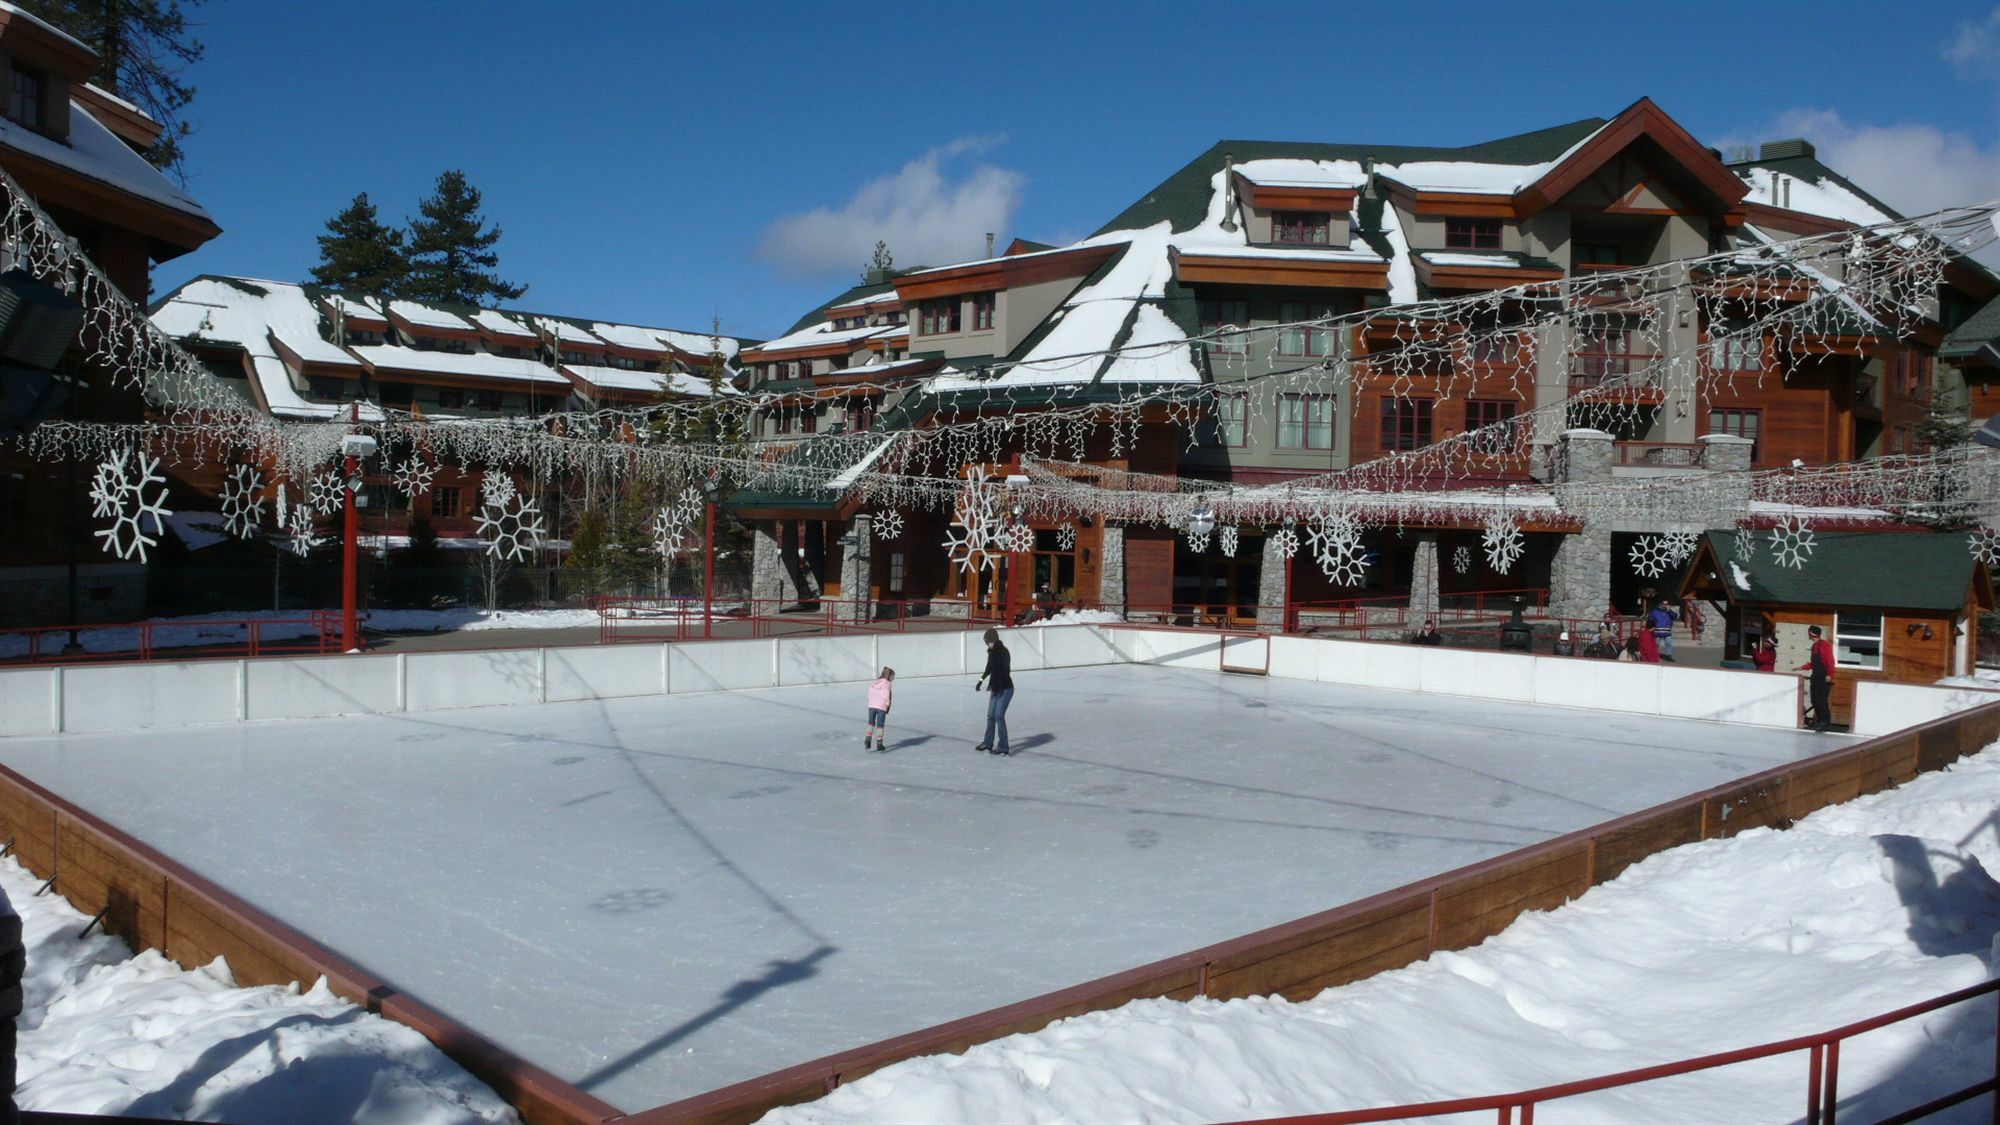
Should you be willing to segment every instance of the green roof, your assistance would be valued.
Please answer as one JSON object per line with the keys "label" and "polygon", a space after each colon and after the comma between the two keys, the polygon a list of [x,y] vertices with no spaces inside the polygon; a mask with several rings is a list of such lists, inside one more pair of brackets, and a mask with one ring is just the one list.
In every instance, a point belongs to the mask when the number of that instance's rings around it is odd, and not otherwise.
{"label": "green roof", "polygon": [[[1760,603],[1897,610],[1951,611],[1962,608],[1975,577],[1986,572],[1971,555],[1964,533],[1817,532],[1803,568],[1779,566],[1766,532],[1710,531],[1706,538],[1720,572],[1717,576],[1731,600]],[[1737,540],[1747,533],[1755,542],[1750,562],[1737,562]]]}
{"label": "green roof", "polygon": [[1987,345],[2000,340],[2000,297],[1996,297],[1968,318],[1949,334],[1938,349],[1938,357],[1950,359],[1965,358],[1974,355]]}

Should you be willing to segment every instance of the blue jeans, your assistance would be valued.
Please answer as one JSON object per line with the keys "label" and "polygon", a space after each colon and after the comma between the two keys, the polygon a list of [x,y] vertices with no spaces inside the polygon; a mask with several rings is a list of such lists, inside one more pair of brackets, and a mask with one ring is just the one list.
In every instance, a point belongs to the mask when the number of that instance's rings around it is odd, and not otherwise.
{"label": "blue jeans", "polygon": [[[1008,752],[1008,737],[1005,715],[1014,694],[1014,689],[1010,688],[989,693],[985,734],[981,745],[994,748],[1003,754]],[[994,742],[996,727],[998,732],[998,743]]]}

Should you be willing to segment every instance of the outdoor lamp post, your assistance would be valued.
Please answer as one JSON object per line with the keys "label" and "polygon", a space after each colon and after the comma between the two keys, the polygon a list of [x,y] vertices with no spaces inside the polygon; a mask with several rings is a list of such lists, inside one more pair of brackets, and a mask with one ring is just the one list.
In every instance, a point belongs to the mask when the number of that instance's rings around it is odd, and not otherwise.
{"label": "outdoor lamp post", "polygon": [[720,486],[712,473],[702,481],[705,504],[704,591],[704,639],[713,639],[712,629],[715,557],[714,550],[714,539],[716,504]]}
{"label": "outdoor lamp post", "polygon": [[[341,448],[344,459],[343,505],[344,509],[342,606],[342,647],[345,652],[360,652],[357,619],[358,529],[358,510],[367,503],[361,492],[363,481],[360,469],[361,460],[374,455],[379,448],[376,439],[368,434],[351,433],[342,437]],[[353,416],[358,422],[358,403]]]}

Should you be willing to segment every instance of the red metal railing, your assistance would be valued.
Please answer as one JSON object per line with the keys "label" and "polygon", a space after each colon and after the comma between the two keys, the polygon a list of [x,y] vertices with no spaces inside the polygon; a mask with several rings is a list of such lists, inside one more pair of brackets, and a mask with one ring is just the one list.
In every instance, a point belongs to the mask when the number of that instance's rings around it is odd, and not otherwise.
{"label": "red metal railing", "polygon": [[[176,659],[206,659],[330,653],[339,651],[339,616],[332,610],[315,610],[292,618],[251,618],[179,619],[96,625],[23,627],[0,629],[0,663],[72,663],[76,662],[150,660],[166,655]],[[69,649],[71,634],[77,635],[80,648]]]}
{"label": "red metal railing", "polygon": [[[1825,1032],[1577,1081],[1507,1094],[1259,1120],[1256,1125],[1358,1125],[1440,1115],[1493,1111],[1499,1125],[1533,1125],[1535,1107],[1540,1103],[1802,1051],[1808,1052],[1805,1125],[1835,1125],[1841,1043],[1858,1035],[1986,995],[2000,996],[2000,979],[1994,980]],[[1989,1092],[2000,1100],[2000,1048],[1996,1048],[1993,1075],[1882,1120],[1880,1125],[1917,1120]]]}
{"label": "red metal railing", "polygon": [[[929,600],[871,600],[860,607],[835,595],[815,600],[783,599],[730,599],[714,603],[715,627],[706,631],[706,639],[758,638],[809,631],[831,635],[909,631],[914,620],[942,627],[966,626],[967,620],[933,613]],[[599,613],[601,643],[705,640],[702,598],[689,597],[598,596],[588,604]]]}

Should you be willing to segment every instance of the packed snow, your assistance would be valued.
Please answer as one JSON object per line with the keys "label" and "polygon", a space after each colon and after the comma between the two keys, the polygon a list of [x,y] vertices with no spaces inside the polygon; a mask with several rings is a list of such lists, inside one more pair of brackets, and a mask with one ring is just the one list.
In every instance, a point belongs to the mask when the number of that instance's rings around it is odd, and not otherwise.
{"label": "packed snow", "polygon": [[152,949],[134,956],[124,941],[97,929],[81,937],[90,920],[57,894],[37,895],[39,881],[11,858],[0,859],[0,887],[21,917],[26,963],[18,1028],[16,1104],[23,1110],[161,1118],[338,1125],[367,1122],[388,1125],[451,1125],[518,1120],[504,1101],[415,1031],[338,998],[321,981],[302,994],[295,986],[236,987],[223,959],[189,972]]}
{"label": "packed snow", "polygon": [[[403,609],[373,610],[360,615],[363,629],[379,632],[430,632],[597,627],[601,615],[591,609],[494,610],[459,607],[439,610]],[[257,631],[261,641],[282,641],[313,637],[319,630],[310,620],[313,610],[260,610],[149,619],[151,649],[245,644],[248,630],[234,622],[264,622]],[[101,654],[138,651],[140,636],[134,623],[79,629],[77,638],[86,652]],[[29,652],[28,637],[22,633],[0,633],[0,660],[24,658]],[[43,652],[68,642],[65,630],[43,631]]]}
{"label": "packed snow", "polygon": [[1950,677],[1936,681],[1938,686],[1983,688],[2000,692],[2000,668],[1976,668],[1971,675]]}
{"label": "packed snow", "polygon": [[[298,285],[267,280],[198,278],[173,292],[149,317],[169,337],[242,348],[262,399],[274,416],[326,419],[349,409],[345,406],[311,402],[302,395],[278,349],[302,361],[360,370],[359,360],[320,336],[320,311]],[[361,409],[363,420],[380,420],[379,408],[363,403]]]}
{"label": "packed snow", "polygon": [[1250,183],[1268,187],[1298,187],[1328,189],[1358,189],[1366,180],[1366,174],[1359,161],[1292,158],[1267,158],[1240,162],[1233,166],[1235,171]]}
{"label": "packed snow", "polygon": [[[1819,1032],[1979,983],[2000,970],[2000,886],[1988,872],[2000,869],[2000,745],[1948,769],[1808,817],[1788,832],[1761,829],[1659,853],[1558,910],[1528,914],[1487,942],[1291,1003],[1278,998],[1179,1002],[1147,999],[950,1054],[909,1060],[843,1086],[819,1102],[772,1112],[767,1123],[885,1123],[1238,1120],[1512,1092]],[[1873,1121],[1990,1074],[1995,1048],[1991,997],[1849,1040],[1841,1052],[1840,1116]],[[1792,1121],[1805,1091],[1805,1057],[1792,1056],[1541,1105],[1539,1122]],[[1977,1100],[1940,1120],[1984,1120],[1991,1111]]]}
{"label": "packed snow", "polygon": [[1832,179],[1822,179],[1809,182],[1796,176],[1760,167],[1735,169],[1751,189],[1746,201],[1802,212],[1861,226],[1891,222],[1893,218]]}

